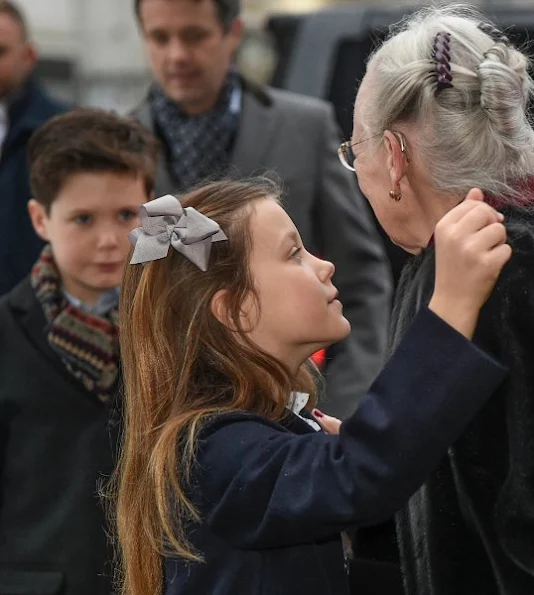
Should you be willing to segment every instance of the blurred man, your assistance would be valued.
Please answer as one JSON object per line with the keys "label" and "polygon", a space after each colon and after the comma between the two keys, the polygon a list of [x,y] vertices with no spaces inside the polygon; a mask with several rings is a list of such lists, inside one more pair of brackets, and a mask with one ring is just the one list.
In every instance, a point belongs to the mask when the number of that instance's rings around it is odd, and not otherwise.
{"label": "blurred man", "polygon": [[66,107],[48,97],[32,73],[37,59],[36,50],[31,42],[24,17],[15,4],[6,0],[0,0],[0,295],[6,293],[26,275],[39,254],[42,243],[33,230],[27,211],[27,203],[30,198],[29,177],[26,155],[26,147],[29,137],[42,123],[55,114],[64,111]]}
{"label": "blurred man", "polygon": [[[156,184],[157,194],[179,192],[205,178],[228,174],[242,177],[272,169],[283,179],[285,204],[309,250],[335,263],[337,271],[334,280],[353,330],[350,338],[327,353],[324,370],[327,381],[327,399],[322,405],[328,413],[343,418],[355,409],[359,398],[369,386],[383,362],[389,316],[391,289],[390,273],[383,248],[356,187],[354,178],[339,163],[336,152],[340,139],[331,106],[321,101],[268,88],[258,88],[239,76],[231,63],[245,27],[239,16],[240,0],[134,0],[135,10],[155,81],[148,94],[133,115],[158,137],[165,149]],[[284,288],[280,286],[280,300],[284,295]]]}

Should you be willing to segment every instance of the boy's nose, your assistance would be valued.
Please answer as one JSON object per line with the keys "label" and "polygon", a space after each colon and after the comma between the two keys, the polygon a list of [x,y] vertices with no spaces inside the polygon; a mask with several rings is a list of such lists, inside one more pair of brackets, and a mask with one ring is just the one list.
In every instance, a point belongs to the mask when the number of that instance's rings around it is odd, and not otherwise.
{"label": "boy's nose", "polygon": [[118,242],[118,235],[116,231],[111,229],[107,229],[109,230],[104,230],[99,234],[98,239],[98,248],[108,248],[117,246]]}

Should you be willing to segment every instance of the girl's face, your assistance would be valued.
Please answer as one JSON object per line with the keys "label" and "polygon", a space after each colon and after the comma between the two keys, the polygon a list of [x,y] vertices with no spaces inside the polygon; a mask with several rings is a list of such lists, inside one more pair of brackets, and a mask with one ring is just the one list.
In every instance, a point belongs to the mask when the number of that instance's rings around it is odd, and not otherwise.
{"label": "girl's face", "polygon": [[317,258],[305,250],[295,225],[285,211],[273,199],[257,202],[251,216],[252,250],[250,264],[259,299],[259,312],[252,298],[245,301],[243,312],[250,329],[249,337],[264,350],[295,370],[310,356],[319,349],[345,338],[350,333],[350,324],[343,315],[342,305],[337,298],[337,290],[331,281],[336,267],[331,263]]}

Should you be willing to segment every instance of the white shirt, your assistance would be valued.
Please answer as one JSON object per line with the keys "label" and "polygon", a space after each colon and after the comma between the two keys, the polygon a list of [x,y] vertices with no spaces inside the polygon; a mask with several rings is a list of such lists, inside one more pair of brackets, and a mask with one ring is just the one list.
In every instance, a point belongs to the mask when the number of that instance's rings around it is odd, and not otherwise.
{"label": "white shirt", "polygon": [[300,415],[300,413],[304,408],[307,404],[309,400],[309,394],[301,392],[293,391],[290,395],[289,401],[286,407],[315,430],[320,432],[321,427],[318,423],[304,416]]}
{"label": "white shirt", "polygon": [[8,129],[9,125],[8,119],[7,104],[4,102],[0,102],[0,157],[1,155],[3,145],[8,133]]}

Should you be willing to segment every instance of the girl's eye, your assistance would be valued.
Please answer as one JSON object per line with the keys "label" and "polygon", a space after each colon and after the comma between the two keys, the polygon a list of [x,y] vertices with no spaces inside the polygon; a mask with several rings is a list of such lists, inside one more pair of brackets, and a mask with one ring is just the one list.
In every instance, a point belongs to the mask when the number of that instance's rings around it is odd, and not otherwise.
{"label": "girl's eye", "polygon": [[137,213],[132,210],[128,209],[124,210],[119,213],[119,220],[123,222],[128,222],[137,217]]}
{"label": "girl's eye", "polygon": [[291,253],[291,257],[292,259],[301,260],[302,254],[302,248],[297,248]]}
{"label": "girl's eye", "polygon": [[74,222],[82,226],[87,225],[91,222],[91,216],[89,215],[79,215],[74,218]]}

